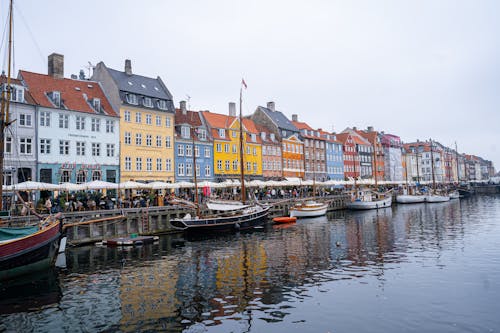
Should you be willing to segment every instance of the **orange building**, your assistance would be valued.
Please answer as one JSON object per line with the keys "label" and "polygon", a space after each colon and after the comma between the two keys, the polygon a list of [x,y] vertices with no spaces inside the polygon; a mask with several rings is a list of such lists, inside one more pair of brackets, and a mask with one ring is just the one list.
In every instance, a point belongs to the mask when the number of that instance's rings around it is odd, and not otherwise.
{"label": "orange building", "polygon": [[385,180],[385,175],[384,150],[381,143],[380,137],[378,132],[373,130],[373,127],[368,127],[367,130],[356,130],[356,132],[362,136],[371,143],[372,146],[375,150],[374,157],[375,157],[372,161],[372,170],[375,170],[376,178],[377,181],[381,181]]}

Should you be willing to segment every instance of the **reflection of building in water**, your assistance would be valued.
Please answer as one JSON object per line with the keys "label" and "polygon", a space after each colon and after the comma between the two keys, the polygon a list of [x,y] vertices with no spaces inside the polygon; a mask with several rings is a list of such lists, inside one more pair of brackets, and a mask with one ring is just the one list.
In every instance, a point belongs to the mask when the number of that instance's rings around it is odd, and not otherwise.
{"label": "reflection of building in water", "polygon": [[146,330],[148,327],[152,329],[159,326],[160,320],[169,320],[174,321],[178,315],[177,310],[179,306],[179,302],[176,298],[176,285],[179,278],[178,273],[178,261],[174,256],[170,256],[161,260],[148,262],[143,266],[135,266],[123,269],[121,273],[120,284],[120,293],[121,311],[122,317],[120,321],[120,329],[125,332],[129,331]]}

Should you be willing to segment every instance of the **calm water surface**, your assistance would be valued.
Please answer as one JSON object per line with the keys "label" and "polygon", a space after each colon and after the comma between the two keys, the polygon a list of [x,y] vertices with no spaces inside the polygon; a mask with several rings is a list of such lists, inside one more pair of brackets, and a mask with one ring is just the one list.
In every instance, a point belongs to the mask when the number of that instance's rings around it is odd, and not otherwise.
{"label": "calm water surface", "polygon": [[18,281],[16,286],[2,286],[0,305],[0,331],[11,332],[131,332],[142,331],[209,332],[500,332],[500,196],[479,196],[474,198],[440,204],[399,205],[385,210],[361,212],[339,212],[324,218],[301,220],[294,225],[276,227],[270,226],[260,231],[200,239],[186,239],[179,236],[162,237],[158,244],[125,250],[92,246],[68,249],[66,256],[68,270],[50,272],[32,280]]}

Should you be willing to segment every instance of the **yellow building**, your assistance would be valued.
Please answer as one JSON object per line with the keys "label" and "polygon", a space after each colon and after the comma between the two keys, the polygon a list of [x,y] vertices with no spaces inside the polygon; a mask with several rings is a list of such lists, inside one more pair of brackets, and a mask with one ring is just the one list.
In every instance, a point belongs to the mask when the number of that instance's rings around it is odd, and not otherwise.
{"label": "yellow building", "polygon": [[126,59],[124,72],[108,68],[101,61],[95,68],[92,78],[100,83],[114,107],[120,114],[120,178],[122,182],[127,180],[144,181],[161,181],[174,182],[174,117],[175,113],[172,96],[160,77],[152,78],[132,74],[131,61]]}
{"label": "yellow building", "polygon": [[[240,179],[240,123],[239,118],[235,116],[235,112],[231,112],[234,108],[234,103],[230,103],[230,116],[226,115],[214,113],[207,111],[202,112],[202,115],[209,128],[213,138],[214,150],[214,175],[216,180],[233,179]],[[243,119],[244,145],[243,162],[247,179],[262,179],[262,143],[256,127],[253,121],[249,119]]]}

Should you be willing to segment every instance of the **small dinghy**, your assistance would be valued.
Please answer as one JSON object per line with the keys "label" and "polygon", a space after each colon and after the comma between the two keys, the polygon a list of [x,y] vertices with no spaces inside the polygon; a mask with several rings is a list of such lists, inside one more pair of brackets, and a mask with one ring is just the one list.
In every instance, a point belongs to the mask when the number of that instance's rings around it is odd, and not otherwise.
{"label": "small dinghy", "polygon": [[297,219],[297,217],[288,217],[284,216],[286,217],[277,217],[273,218],[273,222],[279,224],[291,223],[295,223]]}

